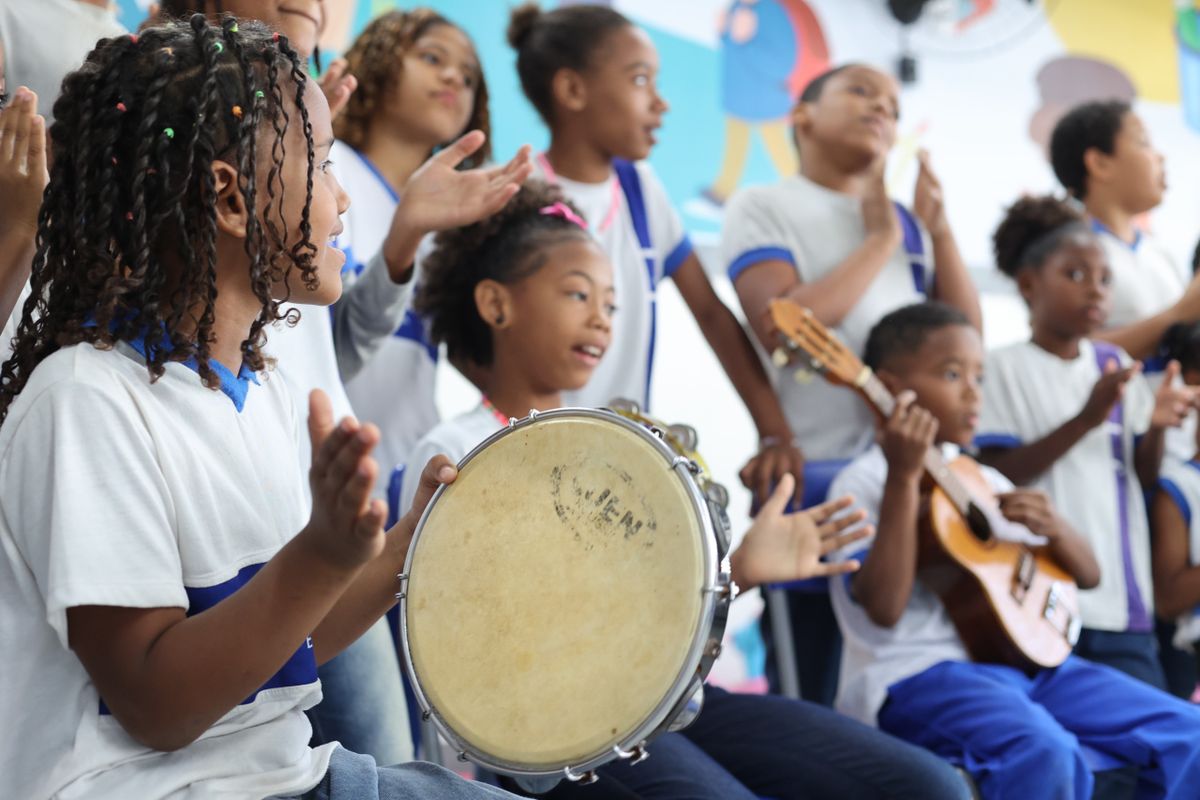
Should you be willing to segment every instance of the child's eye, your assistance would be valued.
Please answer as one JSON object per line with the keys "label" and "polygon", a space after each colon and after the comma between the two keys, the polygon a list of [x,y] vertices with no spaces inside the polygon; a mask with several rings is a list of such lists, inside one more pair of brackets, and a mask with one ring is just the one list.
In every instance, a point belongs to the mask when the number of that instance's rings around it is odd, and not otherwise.
{"label": "child's eye", "polygon": [[610,317],[616,316],[615,315],[618,310],[618,308],[615,304],[609,303],[605,305],[606,314]]}
{"label": "child's eye", "polygon": [[435,53],[429,52],[423,52],[419,56],[424,62],[437,66],[440,62],[440,58]]}
{"label": "child's eye", "polygon": [[463,82],[464,87],[468,89],[474,89],[476,85],[476,78],[474,73],[468,72],[469,73],[464,73]]}
{"label": "child's eye", "polygon": [[947,369],[944,374],[945,379],[949,381],[956,381],[960,378],[961,374],[958,370],[952,369]]}
{"label": "child's eye", "polygon": [[584,302],[588,301],[588,295],[586,292],[577,290],[572,290],[567,292],[567,294],[570,298]]}
{"label": "child's eye", "polygon": [[862,85],[852,85],[849,87],[849,91],[854,94],[862,96],[865,96],[869,93],[866,87]]}
{"label": "child's eye", "polygon": [[1071,269],[1067,271],[1067,278],[1072,282],[1079,283],[1084,280],[1084,274],[1082,269]]}
{"label": "child's eye", "polygon": [[1106,286],[1106,287],[1111,285],[1113,281],[1112,273],[1105,273],[1101,278],[1101,285]]}
{"label": "child's eye", "polygon": [[649,76],[642,74],[638,74],[633,77],[633,81],[634,85],[640,87],[644,87],[649,85]]}

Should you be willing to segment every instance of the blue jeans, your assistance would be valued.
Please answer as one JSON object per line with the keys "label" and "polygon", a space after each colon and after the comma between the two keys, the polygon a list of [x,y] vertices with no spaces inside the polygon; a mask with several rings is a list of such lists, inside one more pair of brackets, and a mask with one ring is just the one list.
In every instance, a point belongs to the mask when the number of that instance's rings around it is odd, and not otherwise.
{"label": "blue jeans", "polygon": [[879,727],[962,765],[974,778],[984,798],[1019,798],[1023,800],[1090,800],[1093,791],[1093,769],[1128,765],[1137,768],[1138,798],[1193,798],[1200,783],[1200,709],[1111,668],[1072,656],[1062,666],[1029,675],[1002,665],[946,661],[890,686],[887,702],[878,715]]}
{"label": "blue jeans", "polygon": [[329,768],[320,784],[294,800],[512,800],[512,795],[490,786],[469,782],[440,767],[427,763],[413,763],[390,767],[380,768],[370,756],[353,753],[338,747],[332,755]]}
{"label": "blue jeans", "polygon": [[663,735],[649,744],[650,757],[640,764],[614,763],[599,769],[600,780],[589,786],[561,784],[542,797],[564,800],[654,799],[727,800],[840,798],[921,798],[925,800],[969,800],[967,783],[946,761],[818,705],[777,696],[735,694],[707,685],[704,707],[696,721],[682,732]]}
{"label": "blue jeans", "polygon": [[387,621],[384,617],[341,653],[317,669],[322,683],[323,701],[308,712],[313,725],[313,745],[336,741],[351,752],[371,755],[378,764],[399,764],[413,760],[413,749],[398,657]]}

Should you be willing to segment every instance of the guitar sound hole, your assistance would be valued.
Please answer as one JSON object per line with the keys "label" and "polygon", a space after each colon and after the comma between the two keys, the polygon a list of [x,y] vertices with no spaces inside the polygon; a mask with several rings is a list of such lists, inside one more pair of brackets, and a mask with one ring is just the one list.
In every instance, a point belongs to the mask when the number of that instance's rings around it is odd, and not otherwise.
{"label": "guitar sound hole", "polygon": [[966,514],[966,518],[970,531],[982,542],[988,542],[992,539],[993,533],[990,525],[985,514],[973,501],[969,506]]}

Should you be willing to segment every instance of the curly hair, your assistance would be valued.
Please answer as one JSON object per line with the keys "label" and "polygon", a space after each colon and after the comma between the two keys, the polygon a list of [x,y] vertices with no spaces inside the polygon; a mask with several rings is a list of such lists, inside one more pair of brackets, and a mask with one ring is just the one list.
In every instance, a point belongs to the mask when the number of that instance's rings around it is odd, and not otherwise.
{"label": "curly hair", "polygon": [[1050,234],[1065,227],[1086,224],[1083,215],[1069,204],[1050,195],[1023,197],[1006,209],[1004,217],[992,236],[993,250],[997,267],[1005,274],[1014,278],[1021,269],[1029,265],[1030,246]]}
{"label": "curly hair", "polygon": [[932,333],[943,328],[954,326],[972,327],[969,320],[959,309],[938,301],[927,301],[906,306],[891,312],[880,319],[870,331],[864,349],[863,362],[873,370],[886,369],[897,355],[914,353],[921,347]]}
{"label": "curly hair", "polygon": [[1160,344],[1159,354],[1165,359],[1178,361],[1182,370],[1186,372],[1200,370],[1200,323],[1196,322],[1189,323],[1177,323],[1169,327],[1164,334]]}
{"label": "curly hair", "polygon": [[560,202],[582,217],[558,188],[539,180],[529,180],[501,211],[479,223],[437,233],[433,251],[421,262],[422,285],[414,301],[415,309],[429,321],[433,342],[446,344],[450,362],[489,366],[493,359],[491,329],[478,310],[474,295],[475,287],[484,280],[493,280],[506,285],[514,284],[535,273],[545,262],[540,253],[546,247],[574,238],[592,240],[587,230],[562,216],[542,213],[547,206]]}
{"label": "curly hair", "polygon": [[[307,80],[303,63],[284,37],[259,24],[226,19],[218,28],[196,14],[189,21],[148,28],[139,35],[101,40],[81,68],[65,78],[49,133],[53,163],[39,218],[29,297],[23,308],[10,357],[0,369],[0,421],[38,363],[59,349],[82,342],[109,349],[118,341],[144,337],[146,364],[152,381],[161,376],[168,361],[193,361],[205,385],[215,389],[221,382],[209,363],[215,318],[217,223],[214,162],[221,159],[237,166],[239,189],[248,209],[265,208],[249,217],[245,240],[251,287],[262,308],[240,348],[245,363],[254,370],[264,369],[264,327],[275,320],[296,321],[295,313],[281,314],[276,285],[287,286],[295,271],[310,289],[318,284],[309,220],[314,170],[312,128],[303,98]],[[306,204],[299,220],[283,218],[285,131],[298,122],[307,146]],[[268,160],[264,186],[259,185],[259,159]]]}
{"label": "curly hair", "polygon": [[1111,156],[1115,149],[1115,141],[1125,118],[1131,111],[1130,105],[1125,101],[1086,102],[1074,108],[1059,120],[1052,133],[1049,150],[1052,168],[1061,185],[1075,198],[1082,200],[1086,197],[1088,172],[1085,162],[1087,150],[1096,149]]}
{"label": "curly hair", "polygon": [[629,19],[607,6],[587,4],[563,6],[544,13],[536,2],[528,2],[512,10],[507,34],[508,42],[517,53],[517,69],[523,92],[545,122],[550,125],[553,120],[553,79],[558,70],[565,68],[582,72],[589,67],[596,50],[613,32],[633,25]]}
{"label": "curly hair", "polygon": [[[358,151],[364,148],[371,122],[378,113],[385,97],[399,85],[403,75],[403,57],[425,33],[436,26],[445,25],[461,31],[456,25],[430,9],[420,8],[409,11],[394,10],[375,17],[356,39],[344,56],[348,64],[347,72],[358,80],[358,88],[351,96],[347,106],[335,122],[335,133],[338,138]],[[488,136],[483,147],[464,162],[461,168],[467,169],[486,163],[491,157],[491,135],[487,85],[481,69],[477,75],[472,111],[465,130],[481,130]]]}

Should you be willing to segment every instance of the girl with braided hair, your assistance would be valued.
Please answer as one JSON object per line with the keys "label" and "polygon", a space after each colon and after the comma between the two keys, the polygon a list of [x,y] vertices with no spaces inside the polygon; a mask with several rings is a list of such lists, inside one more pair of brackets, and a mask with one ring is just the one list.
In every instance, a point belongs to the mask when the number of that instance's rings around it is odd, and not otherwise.
{"label": "girl with braided hair", "polygon": [[[414,526],[412,515],[385,535],[383,504],[369,500],[378,430],[347,418],[336,424],[322,392],[309,397],[308,428],[314,446],[307,490],[297,456],[300,422],[287,388],[264,353],[269,324],[293,315],[284,302],[327,305],[338,297],[343,255],[330,245],[350,200],[327,168],[332,131],[327,104],[287,40],[256,23],[226,21],[218,28],[197,17],[99,43],[81,69],[67,77],[51,131],[52,169],[39,223],[31,287],[11,357],[0,372],[0,643],[23,656],[8,665],[0,691],[0,711],[23,731],[0,752],[8,795],[23,797],[157,798],[190,796],[419,797],[502,797],[426,764],[386,770],[333,744],[311,749],[305,711],[322,697],[316,669],[373,624],[394,601],[394,582]],[[417,505],[456,473],[444,459],[428,465]]]}
{"label": "girl with braided hair", "polygon": [[[279,360],[294,395],[302,397],[317,388],[328,394],[338,418],[352,414],[380,425],[385,435],[376,456],[383,465],[377,493],[404,453],[395,443],[395,429],[425,431],[438,421],[432,399],[434,363],[423,346],[412,341],[424,328],[406,319],[417,243],[427,231],[471,222],[495,210],[509,198],[530,169],[517,160],[503,167],[482,168],[487,152],[486,89],[479,88],[478,113],[463,115],[415,151],[415,160],[395,185],[405,184],[405,203],[399,204],[392,186],[383,184],[355,149],[337,142],[330,155],[332,172],[357,200],[335,245],[348,254],[343,273],[343,295],[330,314],[305,314],[297,325],[272,331],[269,353]],[[325,700],[310,712],[318,742],[338,741],[354,751],[371,754],[381,763],[398,763],[412,758],[407,709],[394,642],[384,619],[320,672]],[[366,123],[381,103],[389,113],[388,123],[395,123],[396,108],[420,119],[429,109],[405,95],[398,104],[380,96],[400,64],[393,21],[423,19],[422,12],[393,12],[372,23],[348,55],[367,84],[349,111],[352,145],[363,147]],[[303,57],[314,51],[324,19],[323,0],[167,0],[162,12],[177,16],[192,11],[257,19],[289,36]],[[351,400],[343,384],[365,367],[384,382]],[[347,99],[325,82],[322,87],[331,106]],[[448,145],[415,176],[408,177],[442,145]],[[340,79],[347,87],[356,84],[355,73]],[[467,130],[476,131],[451,146]],[[427,33],[437,38],[444,34],[436,29]],[[422,61],[407,72],[427,66]],[[341,69],[335,61],[330,75]]]}

